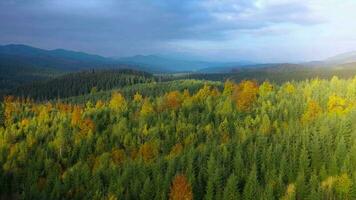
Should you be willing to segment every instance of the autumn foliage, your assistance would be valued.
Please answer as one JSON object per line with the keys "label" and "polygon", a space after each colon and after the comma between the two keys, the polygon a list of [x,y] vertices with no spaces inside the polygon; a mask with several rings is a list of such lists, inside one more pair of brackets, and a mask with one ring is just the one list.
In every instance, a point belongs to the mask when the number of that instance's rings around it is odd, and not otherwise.
{"label": "autumn foliage", "polygon": [[237,108],[242,111],[248,111],[251,107],[255,100],[256,100],[259,89],[258,85],[255,81],[245,80],[247,81],[242,81],[240,84],[236,85],[233,92],[233,96],[236,102]]}
{"label": "autumn foliage", "polygon": [[125,110],[127,106],[127,105],[126,101],[124,97],[121,93],[117,92],[114,92],[112,95],[109,105],[111,109],[118,111],[125,111]]}
{"label": "autumn foliage", "polygon": [[166,107],[171,109],[175,109],[179,108],[179,107],[181,104],[181,94],[177,91],[173,91],[168,93],[165,95],[165,105]]}
{"label": "autumn foliage", "polygon": [[255,81],[231,82],[200,82],[192,88],[186,85],[175,85],[167,91],[132,90],[127,94],[122,88],[120,93],[108,92],[105,98],[84,99],[82,103],[62,100],[58,102],[35,102],[9,97],[0,105],[0,119],[6,120],[6,124],[0,120],[0,194],[21,194],[21,198],[28,199],[186,199],[269,199],[292,200],[300,199],[351,200],[356,199],[356,133],[355,129],[356,109],[355,79],[315,80],[285,83],[281,84],[265,82],[258,86]]}
{"label": "autumn foliage", "polygon": [[170,200],[192,200],[193,198],[192,189],[187,179],[184,175],[180,174],[178,175],[176,175],[172,182],[169,197]]}

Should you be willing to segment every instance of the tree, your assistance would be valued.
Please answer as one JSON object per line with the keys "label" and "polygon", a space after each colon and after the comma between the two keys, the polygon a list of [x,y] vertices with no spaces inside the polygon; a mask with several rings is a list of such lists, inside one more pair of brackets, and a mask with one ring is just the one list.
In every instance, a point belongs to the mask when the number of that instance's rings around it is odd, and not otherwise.
{"label": "tree", "polygon": [[114,148],[111,153],[112,159],[115,164],[120,165],[124,162],[125,158],[125,154],[124,150],[116,148]]}
{"label": "tree", "polygon": [[342,114],[345,111],[346,107],[346,100],[343,98],[334,94],[330,96],[328,100],[327,107],[329,112],[332,113]]}
{"label": "tree", "polygon": [[179,174],[175,176],[172,182],[169,197],[170,200],[192,200],[193,198],[192,190],[191,186],[186,177],[182,174]]}
{"label": "tree", "polygon": [[122,112],[126,110],[127,108],[127,104],[125,99],[122,95],[122,94],[118,92],[114,92],[112,95],[109,105],[110,108],[117,111]]}
{"label": "tree", "polygon": [[236,200],[240,199],[240,195],[238,189],[238,181],[237,176],[236,176],[233,174],[231,174],[228,179],[224,190],[224,200]]}
{"label": "tree", "polygon": [[253,200],[258,199],[258,184],[257,175],[256,166],[253,166],[252,170],[251,170],[244,188],[243,193],[243,198],[246,200]]}
{"label": "tree", "polygon": [[137,92],[136,92],[133,99],[135,103],[136,102],[141,102],[142,100],[143,99],[141,94]]}
{"label": "tree", "polygon": [[141,194],[140,195],[140,199],[145,200],[151,200],[153,199],[154,189],[154,184],[153,186],[152,182],[149,177],[147,177],[144,183]]}
{"label": "tree", "polygon": [[352,183],[350,178],[349,177],[346,173],[342,174],[343,175],[338,176],[335,185],[335,189],[338,194],[340,199],[349,199],[350,197],[350,191]]}
{"label": "tree", "polygon": [[173,91],[168,93],[165,95],[165,106],[168,108],[173,109],[175,110],[179,108],[181,104],[181,96],[179,92],[177,91]]}
{"label": "tree", "polygon": [[271,92],[273,91],[273,85],[271,85],[268,81],[264,81],[262,85],[260,85],[259,90],[259,92],[258,92],[261,96],[265,96]]}
{"label": "tree", "polygon": [[287,94],[291,94],[295,93],[295,89],[296,90],[294,85],[289,82],[287,82],[284,86],[285,91]]}
{"label": "tree", "polygon": [[231,96],[233,92],[235,86],[234,82],[233,82],[228,79],[228,80],[225,81],[224,86],[223,95],[226,96]]}
{"label": "tree", "polygon": [[150,115],[150,114],[154,112],[154,110],[149,100],[147,99],[145,99],[142,106],[140,113],[140,114],[142,117],[146,117]]}
{"label": "tree", "polygon": [[253,81],[242,81],[241,83],[237,85],[234,89],[234,93],[233,93],[235,101],[236,101],[237,108],[241,111],[249,111],[252,105],[256,99],[257,98],[258,90],[259,89],[257,83]]}
{"label": "tree", "polygon": [[5,123],[4,108],[4,104],[2,103],[0,103],[0,127],[4,125]]}
{"label": "tree", "polygon": [[72,117],[71,122],[72,126],[79,126],[81,122],[81,118],[82,112],[81,108],[79,106],[75,106],[72,113]]}
{"label": "tree", "polygon": [[149,162],[155,158],[158,154],[158,150],[157,145],[151,142],[147,142],[141,146],[139,150],[139,153],[142,157],[145,162]]}
{"label": "tree", "polygon": [[303,123],[306,123],[312,121],[318,117],[322,112],[322,108],[319,105],[315,100],[309,100],[306,111],[304,113],[301,120],[302,120]]}
{"label": "tree", "polygon": [[283,197],[282,196],[282,200],[295,200],[296,198],[296,188],[294,184],[293,183],[288,185],[285,193]]}

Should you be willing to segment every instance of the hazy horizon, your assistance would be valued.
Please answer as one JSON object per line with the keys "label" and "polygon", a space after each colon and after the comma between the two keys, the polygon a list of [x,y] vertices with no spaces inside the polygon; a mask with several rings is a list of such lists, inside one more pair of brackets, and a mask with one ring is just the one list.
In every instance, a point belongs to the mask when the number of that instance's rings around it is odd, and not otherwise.
{"label": "hazy horizon", "polygon": [[0,43],[4,45],[9,44],[24,44],[46,49],[55,49],[59,48],[85,52],[110,57],[121,57],[137,55],[165,54],[170,55],[189,55],[210,60],[269,62],[296,62],[320,60],[342,53],[356,50],[355,21],[356,1],[350,0],[341,1],[333,0],[298,1],[274,0],[235,1],[231,0],[222,1],[212,0],[200,1],[196,0],[188,1],[167,1],[134,0],[130,1],[98,0],[59,1],[35,0],[30,2],[19,0],[5,0],[0,2],[0,21],[2,28],[0,35]]}

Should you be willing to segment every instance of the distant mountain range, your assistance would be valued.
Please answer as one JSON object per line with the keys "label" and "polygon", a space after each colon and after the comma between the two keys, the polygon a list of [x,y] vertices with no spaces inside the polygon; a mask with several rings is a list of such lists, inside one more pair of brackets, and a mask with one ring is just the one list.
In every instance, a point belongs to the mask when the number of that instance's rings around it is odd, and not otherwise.
{"label": "distant mountain range", "polygon": [[[157,55],[138,55],[130,57],[118,58],[112,58],[91,54],[63,49],[47,50],[42,49],[20,44],[11,44],[9,45],[0,46],[0,72],[5,73],[12,67],[16,66],[16,68],[24,71],[34,69],[45,69],[50,71],[54,70],[63,72],[102,68],[127,68],[145,71],[153,73],[195,72],[202,73],[209,73],[232,72],[242,68],[257,68],[289,66],[289,63],[261,64],[247,61],[231,62],[207,61],[191,59],[182,57],[176,58],[171,56]],[[342,54],[320,61],[293,64],[293,66],[326,66],[356,62],[356,52],[351,52]]]}
{"label": "distant mountain range", "polygon": [[156,73],[178,72],[195,71],[206,68],[234,66],[239,66],[253,64],[252,62],[214,62],[195,60],[176,59],[168,56],[156,55],[138,55],[130,57],[118,58],[111,58],[80,52],[61,49],[50,50],[46,50],[24,45],[11,44],[9,45],[0,46],[0,63],[4,63],[11,65],[21,63],[21,66],[32,67],[47,68],[65,71],[75,71],[94,68],[131,68]]}

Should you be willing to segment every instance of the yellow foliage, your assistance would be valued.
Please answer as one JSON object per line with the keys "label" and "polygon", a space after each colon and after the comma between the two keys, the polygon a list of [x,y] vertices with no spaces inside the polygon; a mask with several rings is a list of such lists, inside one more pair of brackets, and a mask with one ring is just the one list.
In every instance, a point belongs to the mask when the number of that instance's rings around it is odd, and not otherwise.
{"label": "yellow foliage", "polygon": [[58,103],[55,105],[58,110],[62,113],[67,113],[71,111],[72,107],[71,105],[62,103]]}
{"label": "yellow foliage", "polygon": [[256,100],[258,92],[258,86],[256,82],[247,80],[248,81],[243,81],[235,87],[234,92],[234,98],[236,101],[237,108],[241,111],[248,111],[251,107],[255,100]]}
{"label": "yellow foliage", "polygon": [[102,108],[104,106],[104,102],[102,100],[98,100],[96,103],[95,108],[98,109]]}
{"label": "yellow foliage", "polygon": [[167,93],[164,98],[165,100],[165,106],[171,109],[178,109],[180,107],[181,103],[181,96],[179,92],[177,91],[172,91],[168,93]]}
{"label": "yellow foliage", "polygon": [[125,99],[122,95],[122,94],[118,92],[114,92],[112,95],[109,105],[110,108],[114,110],[119,111],[121,112],[126,110],[127,106],[126,100]]}
{"label": "yellow foliage", "polygon": [[170,190],[169,199],[172,200],[192,200],[193,198],[192,189],[190,184],[187,179],[184,175],[180,174],[180,175],[175,176],[174,180],[172,181],[172,185]]}
{"label": "yellow foliage", "polygon": [[231,80],[226,80],[224,84],[224,88],[223,93],[224,96],[228,96],[232,95],[235,85],[234,82],[230,81]]}
{"label": "yellow foliage", "polygon": [[133,99],[134,99],[135,102],[141,102],[143,98],[142,95],[137,92],[136,92]]}
{"label": "yellow foliage", "polygon": [[259,88],[259,94],[263,96],[267,95],[269,93],[273,90],[273,88],[272,84],[271,84],[267,81],[265,81]]}
{"label": "yellow foliage", "polygon": [[52,111],[52,106],[49,102],[48,104],[40,106],[39,108],[39,112],[38,119],[40,122],[46,122],[50,121],[50,116],[49,116],[51,109]]}
{"label": "yellow foliage", "polygon": [[211,90],[211,94],[209,94],[213,97],[216,97],[220,95],[220,91],[216,88],[214,88]]}
{"label": "yellow foliage", "polygon": [[325,180],[321,182],[321,188],[330,193],[334,189],[340,194],[347,195],[349,192],[351,188],[352,182],[348,175],[345,173],[335,177],[331,176],[329,177]]}
{"label": "yellow foliage", "polygon": [[26,118],[22,120],[21,123],[22,128],[23,127],[27,127],[28,126],[30,121]]}
{"label": "yellow foliage", "polygon": [[312,100],[311,99],[308,103],[307,109],[306,110],[302,116],[302,122],[305,123],[313,120],[322,113],[322,109],[316,101]]}
{"label": "yellow foliage", "polygon": [[340,114],[344,112],[347,107],[346,100],[343,98],[334,94],[329,97],[327,105],[328,111],[331,113],[335,113]]}
{"label": "yellow foliage", "polygon": [[139,153],[145,162],[148,162],[154,159],[158,154],[158,150],[156,145],[152,143],[148,142],[147,142],[141,146],[139,150]]}
{"label": "yellow foliage", "polygon": [[71,122],[72,126],[76,126],[80,125],[81,118],[82,112],[81,108],[79,106],[75,106],[72,113],[72,117]]}
{"label": "yellow foliage", "polygon": [[125,154],[124,150],[116,148],[114,148],[111,153],[112,159],[115,164],[119,165],[123,163],[125,159]]}
{"label": "yellow foliage", "polygon": [[296,187],[294,187],[296,186],[292,183],[288,185],[284,196],[283,195],[282,200],[294,200],[295,198]]}
{"label": "yellow foliage", "polygon": [[147,99],[145,99],[141,109],[140,114],[142,117],[146,117],[150,114],[154,112],[153,108],[149,100]]}
{"label": "yellow foliage", "polygon": [[285,92],[289,94],[293,94],[295,92],[295,88],[294,85],[293,85],[289,82],[288,82],[284,85],[285,87]]}
{"label": "yellow foliage", "polygon": [[4,109],[5,125],[10,125],[13,121],[12,117],[14,113],[16,113],[18,111],[17,106],[18,103],[13,96],[7,96],[5,97],[4,98]]}
{"label": "yellow foliage", "polygon": [[206,97],[210,96],[210,86],[206,84],[204,84],[204,87],[199,90],[194,96],[194,99],[198,101],[203,101],[201,100],[208,98]]}
{"label": "yellow foliage", "polygon": [[190,98],[190,94],[188,89],[185,89],[183,92],[183,98],[185,99]]}
{"label": "yellow foliage", "polygon": [[345,173],[339,176],[338,177],[335,183],[335,187],[336,191],[340,193],[341,194],[348,194],[350,190],[352,184],[351,180],[347,174]]}
{"label": "yellow foliage", "polygon": [[172,158],[178,155],[182,152],[183,148],[182,144],[178,143],[177,144],[173,146],[168,156],[168,158]]}
{"label": "yellow foliage", "polygon": [[94,132],[95,128],[95,124],[94,121],[88,118],[86,119],[80,123],[80,127],[81,131],[82,134],[86,135],[91,132]]}
{"label": "yellow foliage", "polygon": [[336,180],[335,177],[331,176],[329,176],[326,180],[322,181],[321,184],[322,189],[323,189],[330,192],[331,191]]}

